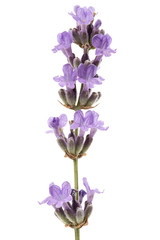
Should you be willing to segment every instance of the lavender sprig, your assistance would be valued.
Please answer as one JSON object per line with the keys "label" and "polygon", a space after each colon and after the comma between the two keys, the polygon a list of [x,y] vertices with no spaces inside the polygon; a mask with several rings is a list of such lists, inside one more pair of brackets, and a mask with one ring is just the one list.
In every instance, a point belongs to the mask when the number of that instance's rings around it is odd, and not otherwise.
{"label": "lavender sprig", "polygon": [[[102,60],[103,56],[108,57],[117,51],[110,48],[112,39],[108,33],[106,35],[104,30],[100,29],[102,24],[101,19],[97,19],[94,24],[94,19],[96,15],[94,7],[81,7],[77,4],[74,8],[74,12],[69,13],[76,22],[76,27],[58,34],[57,37],[58,44],[51,50],[55,53],[61,51],[66,57],[67,62],[63,66],[63,75],[58,75],[53,78],[54,81],[58,83],[61,88],[58,92],[61,99],[61,104],[66,107],[75,111],[73,118],[73,120],[69,121],[70,127],[68,136],[65,135],[63,129],[67,125],[68,119],[66,115],[62,114],[58,117],[50,117],[48,120],[48,125],[50,129],[48,133],[52,132],[55,134],[58,144],[65,154],[65,157],[68,157],[73,160],[74,168],[74,188],[71,188],[71,184],[67,181],[63,183],[61,188],[53,183],[50,184],[49,189],[50,196],[43,200],[40,204],[46,203],[54,207],[56,216],[67,226],[73,228],[75,232],[75,240],[80,240],[80,228],[88,224],[88,219],[91,214],[93,208],[92,203],[95,193],[102,193],[97,189],[91,189],[86,178],[83,178],[83,183],[87,191],[83,190],[84,189],[79,190],[78,173],[78,159],[86,155],[87,152],[92,143],[97,130],[108,130],[108,127],[104,127],[104,122],[99,119],[99,115],[96,111],[89,110],[84,113],[81,109],[90,109],[96,106],[97,103],[101,96],[101,92],[93,92],[94,86],[103,84],[104,78],[98,75],[98,69]],[[83,54],[81,58],[78,58],[72,50],[72,44],[76,44],[83,49]],[[90,59],[89,52],[91,50],[95,50],[95,55],[94,59]],[[87,200],[83,203],[84,196],[87,195]],[[80,84],[80,90],[78,93],[77,88]]]}

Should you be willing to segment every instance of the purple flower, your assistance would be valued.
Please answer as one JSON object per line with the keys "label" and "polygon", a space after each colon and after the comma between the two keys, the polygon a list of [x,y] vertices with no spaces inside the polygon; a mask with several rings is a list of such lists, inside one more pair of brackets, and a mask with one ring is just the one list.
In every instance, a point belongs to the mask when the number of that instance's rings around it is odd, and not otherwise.
{"label": "purple flower", "polygon": [[98,129],[103,130],[107,130],[108,128],[109,127],[105,128],[103,127],[104,123],[103,121],[98,121],[99,114],[94,111],[92,111],[90,110],[85,113],[85,116],[84,116],[82,111],[80,110],[79,110],[75,112],[74,116],[74,120],[73,124],[71,124],[70,128],[73,129],[80,128],[80,136],[83,136],[86,130],[87,132],[90,127],[91,131],[90,133],[91,135],[92,138],[97,130]]}
{"label": "purple flower", "polygon": [[66,181],[62,184],[62,188],[61,190],[59,186],[58,186],[53,183],[52,182],[49,186],[49,190],[50,196],[45,199],[41,202],[38,204],[42,204],[47,203],[48,205],[52,205],[56,208],[59,208],[63,206],[63,204],[72,200],[71,192],[71,188],[70,183]]}
{"label": "purple flower", "polygon": [[79,191],[79,199],[80,205],[82,203],[84,196],[87,194],[83,189]]}
{"label": "purple flower", "polygon": [[96,49],[96,53],[94,53],[98,56],[99,56],[103,55],[107,57],[111,56],[111,53],[115,53],[116,51],[117,50],[112,50],[110,47],[111,41],[112,43],[112,39],[109,35],[109,34],[104,35],[100,34],[96,34],[93,38],[92,40],[92,44]]}
{"label": "purple flower", "polygon": [[58,34],[57,36],[57,40],[59,44],[52,49],[53,52],[55,53],[60,50],[62,50],[62,51],[65,55],[66,56],[68,57],[72,55],[71,44],[73,42],[72,35],[72,31],[67,32],[65,31],[63,32]]}
{"label": "purple flower", "polygon": [[75,14],[71,13],[73,12],[69,13],[75,20],[76,20],[78,25],[89,25],[93,19],[94,19],[93,14],[95,10],[93,7],[86,8],[86,7],[81,8],[80,6],[76,5],[74,8],[74,10]]}
{"label": "purple flower", "polygon": [[101,192],[97,189],[90,189],[90,187],[87,181],[87,178],[83,178],[83,183],[86,189],[87,193],[87,200],[88,204],[91,204],[95,193],[103,193]]}
{"label": "purple flower", "polygon": [[103,24],[102,23],[100,19],[99,19],[95,22],[94,27],[96,30],[100,28],[99,27]]}
{"label": "purple flower", "polygon": [[89,64],[88,66],[82,63],[81,63],[78,68],[78,81],[81,83],[85,84],[85,86],[87,89],[95,87],[94,86],[94,84],[102,84],[103,78],[99,76],[100,77],[95,77],[97,71],[97,67],[93,64]]}
{"label": "purple flower", "polygon": [[53,78],[56,82],[59,82],[59,85],[62,87],[66,86],[67,88],[74,89],[75,85],[75,83],[77,76],[77,72],[75,69],[74,71],[70,64],[66,64],[63,66],[63,70],[64,76],[57,76]]}
{"label": "purple flower", "polygon": [[61,128],[63,128],[66,124],[68,120],[67,121],[67,116],[64,114],[63,114],[58,117],[50,117],[48,120],[48,126],[53,129],[52,131],[48,131],[48,133],[50,132],[54,132],[57,138],[58,137],[59,137],[62,131]]}

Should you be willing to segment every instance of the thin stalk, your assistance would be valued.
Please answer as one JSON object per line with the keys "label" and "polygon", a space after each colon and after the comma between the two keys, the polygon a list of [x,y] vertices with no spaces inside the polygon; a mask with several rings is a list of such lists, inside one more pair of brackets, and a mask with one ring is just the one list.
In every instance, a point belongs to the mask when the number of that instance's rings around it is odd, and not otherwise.
{"label": "thin stalk", "polygon": [[75,229],[75,240],[80,240],[80,229]]}
{"label": "thin stalk", "polygon": [[77,190],[76,197],[77,202],[79,199],[79,194],[78,190],[79,192],[78,178],[78,158],[74,160],[73,159],[74,165],[74,189]]}
{"label": "thin stalk", "polygon": [[[77,202],[79,199],[79,191],[78,176],[78,158],[74,160],[73,159],[74,165],[74,189],[77,190],[76,194],[76,198]],[[75,240],[80,240],[80,230],[75,228],[74,230],[75,232]]]}

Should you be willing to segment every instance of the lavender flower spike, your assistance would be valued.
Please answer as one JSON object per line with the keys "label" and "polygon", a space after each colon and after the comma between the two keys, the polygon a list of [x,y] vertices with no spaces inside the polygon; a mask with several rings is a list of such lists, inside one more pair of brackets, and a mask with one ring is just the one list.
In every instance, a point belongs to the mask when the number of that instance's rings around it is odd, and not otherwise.
{"label": "lavender flower spike", "polygon": [[55,53],[60,50],[63,52],[66,57],[68,57],[72,56],[72,54],[71,45],[73,41],[72,37],[72,33],[71,31],[67,32],[65,31],[63,32],[58,34],[57,36],[57,40],[59,44],[52,49],[53,52]]}
{"label": "lavender flower spike", "polygon": [[102,84],[103,78],[99,76],[100,77],[95,77],[97,70],[97,68],[94,64],[90,64],[87,66],[84,64],[82,62],[78,68],[78,81],[81,83],[85,84],[85,86],[87,89],[95,87],[94,86],[94,84]]}
{"label": "lavender flower spike", "polygon": [[53,78],[56,82],[59,82],[59,85],[62,87],[66,86],[66,87],[70,89],[74,89],[75,86],[75,82],[77,77],[77,73],[76,68],[74,71],[70,64],[66,64],[63,66],[63,70],[64,76],[57,76]]}
{"label": "lavender flower spike", "polygon": [[98,56],[102,56],[103,55],[107,57],[111,56],[111,53],[116,53],[116,50],[112,50],[110,47],[111,41],[112,43],[112,39],[109,35],[109,34],[104,35],[100,34],[97,34],[93,37],[92,41],[92,45],[96,48],[96,53],[94,53]]}
{"label": "lavender flower spike", "polygon": [[91,204],[93,200],[94,194],[97,193],[103,193],[101,192],[97,189],[90,189],[90,187],[87,181],[87,178],[83,178],[83,183],[86,189],[87,193],[87,200],[88,204]]}
{"label": "lavender flower spike", "polygon": [[93,20],[94,19],[93,14],[95,10],[93,7],[86,8],[86,7],[81,8],[80,6],[76,5],[74,8],[74,10],[75,14],[71,13],[73,12],[69,13],[76,21],[78,25],[89,25]]}
{"label": "lavender flower spike", "polygon": [[70,183],[66,181],[62,184],[62,188],[61,190],[59,186],[58,186],[53,183],[50,184],[49,189],[50,196],[45,199],[41,202],[38,203],[41,204],[47,203],[48,205],[52,205],[56,208],[58,208],[62,207],[63,204],[72,200],[71,192],[71,188]]}
{"label": "lavender flower spike", "polygon": [[50,132],[54,132],[57,138],[58,137],[59,137],[62,131],[61,128],[63,128],[66,124],[68,120],[67,121],[67,116],[64,114],[62,114],[58,117],[50,117],[48,120],[48,126],[54,130],[50,131],[46,131],[49,133]]}

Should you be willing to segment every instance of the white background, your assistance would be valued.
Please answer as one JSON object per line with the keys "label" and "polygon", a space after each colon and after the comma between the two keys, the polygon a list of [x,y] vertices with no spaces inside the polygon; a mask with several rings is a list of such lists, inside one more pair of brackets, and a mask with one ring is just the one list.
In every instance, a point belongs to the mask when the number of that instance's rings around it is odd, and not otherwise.
{"label": "white background", "polygon": [[99,74],[106,79],[101,87],[102,97],[100,103],[96,110],[100,115],[100,119],[110,126],[107,132],[98,132],[87,155],[79,161],[79,167],[80,187],[82,187],[82,177],[86,176],[92,188],[105,189],[104,193],[94,197],[94,210],[88,226],[81,229],[81,239],[135,240],[160,240],[160,155],[159,151],[160,137],[160,119],[159,115],[160,93],[159,83],[160,79],[159,69],[160,55],[159,13],[158,0],[137,0],[77,1],[21,0],[7,1],[3,0],[0,4],[0,102],[0,136],[1,140],[0,179],[0,239],[7,240],[11,239],[22,240],[35,239],[39,240],[64,239],[74,239],[74,233],[72,229],[65,229],[62,223],[58,221],[54,215],[54,209],[46,205],[40,206],[37,202],[48,196],[48,186],[51,181],[60,186],[65,179],[73,184],[73,168],[71,159],[63,158],[63,152],[58,148],[54,135],[44,133],[48,129],[47,122],[48,116],[58,116],[62,113],[69,113],[72,118],[71,111],[65,109],[57,102],[58,96],[57,91],[59,87],[51,78],[62,73],[62,65],[66,63],[65,57],[60,52],[53,54],[51,50],[57,43],[56,37],[58,33],[75,26],[75,21],[67,13],[72,11],[74,5],[88,6],[92,5],[98,13],[96,19],[100,18],[103,23],[102,28],[113,37],[112,48],[117,48],[117,53],[111,57],[103,60]]}

